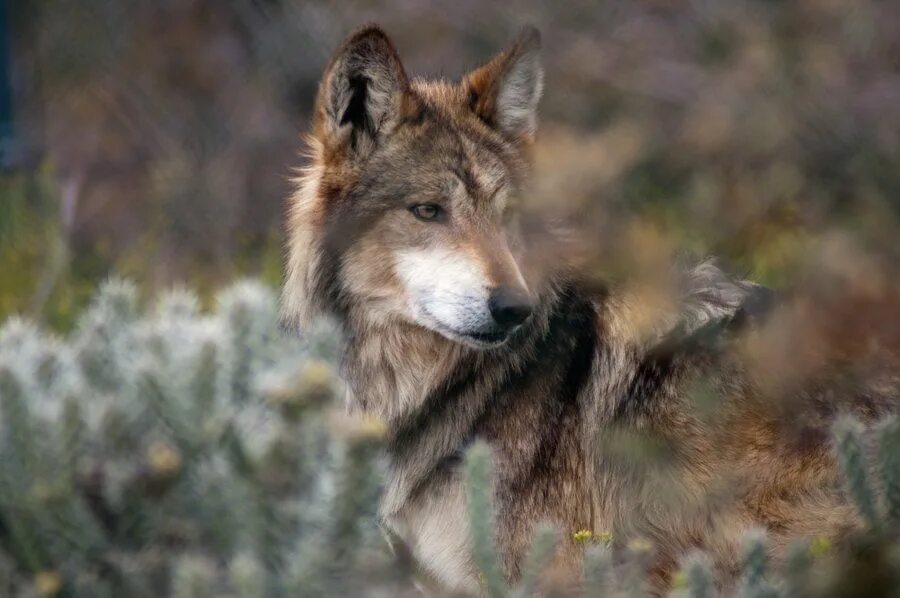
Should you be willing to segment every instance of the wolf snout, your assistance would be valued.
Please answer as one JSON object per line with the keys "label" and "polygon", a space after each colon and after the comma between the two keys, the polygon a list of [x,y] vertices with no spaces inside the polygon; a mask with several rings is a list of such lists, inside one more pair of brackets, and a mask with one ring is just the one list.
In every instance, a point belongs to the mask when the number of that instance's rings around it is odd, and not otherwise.
{"label": "wolf snout", "polygon": [[533,310],[533,303],[528,293],[522,290],[504,287],[499,287],[490,292],[488,306],[492,317],[499,327],[507,330],[522,324],[531,314]]}

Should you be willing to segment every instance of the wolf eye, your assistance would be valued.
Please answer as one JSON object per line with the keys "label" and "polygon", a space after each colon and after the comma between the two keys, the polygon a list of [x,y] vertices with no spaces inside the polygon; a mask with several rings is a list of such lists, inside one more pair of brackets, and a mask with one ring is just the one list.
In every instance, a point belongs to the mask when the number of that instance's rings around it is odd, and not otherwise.
{"label": "wolf eye", "polygon": [[438,218],[442,212],[442,208],[436,204],[424,203],[422,204],[417,204],[411,207],[410,210],[418,219],[426,221],[432,221]]}

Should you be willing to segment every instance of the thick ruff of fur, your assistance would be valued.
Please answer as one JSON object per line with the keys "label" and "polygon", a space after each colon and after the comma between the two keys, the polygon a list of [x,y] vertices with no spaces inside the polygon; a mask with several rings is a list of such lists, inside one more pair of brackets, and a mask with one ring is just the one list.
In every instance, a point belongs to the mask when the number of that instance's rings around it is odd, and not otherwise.
{"label": "thick ruff of fur", "polygon": [[[381,510],[386,525],[408,546],[426,574],[446,589],[478,594],[478,577],[470,556],[460,464],[465,450],[475,439],[488,442],[495,457],[496,536],[508,577],[516,579],[537,522],[550,521],[565,533],[555,563],[561,578],[575,579],[581,550],[570,538],[575,531],[612,532],[618,546],[639,538],[653,543],[655,575],[661,587],[685,551],[696,546],[712,553],[723,585],[732,583],[743,533],[757,525],[769,529],[776,550],[796,535],[837,535],[853,523],[852,511],[840,502],[823,423],[794,425],[796,435],[786,438],[783,411],[755,391],[758,382],[743,364],[735,337],[767,313],[770,293],[755,285],[727,277],[710,261],[680,268],[676,301],[650,309],[638,292],[588,287],[563,267],[536,272],[507,214],[528,169],[527,159],[542,82],[536,32],[528,31],[509,49],[459,83],[409,81],[387,36],[372,26],[354,34],[337,52],[322,81],[311,142],[311,166],[301,177],[290,207],[288,261],[283,303],[286,321],[299,326],[321,312],[339,318],[347,338],[343,370],[352,392],[350,407],[384,418],[389,428],[390,472]],[[485,287],[527,287],[534,300],[532,316],[503,343],[481,346],[473,340],[490,324]],[[442,208],[446,221],[419,222],[406,208],[425,198]]]}

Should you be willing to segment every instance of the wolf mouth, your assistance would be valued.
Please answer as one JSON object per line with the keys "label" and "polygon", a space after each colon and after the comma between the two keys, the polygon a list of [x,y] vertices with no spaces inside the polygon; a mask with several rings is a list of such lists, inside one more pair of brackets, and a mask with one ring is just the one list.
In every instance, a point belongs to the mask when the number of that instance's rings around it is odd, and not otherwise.
{"label": "wolf mouth", "polygon": [[457,330],[445,325],[433,314],[428,309],[423,306],[421,310],[436,331],[456,341],[469,341],[484,346],[496,346],[505,342],[517,328],[512,330],[505,331],[470,332]]}
{"label": "wolf mouth", "polygon": [[456,333],[461,335],[480,342],[489,343],[500,343],[509,338],[510,334],[506,332],[489,332],[487,333]]}

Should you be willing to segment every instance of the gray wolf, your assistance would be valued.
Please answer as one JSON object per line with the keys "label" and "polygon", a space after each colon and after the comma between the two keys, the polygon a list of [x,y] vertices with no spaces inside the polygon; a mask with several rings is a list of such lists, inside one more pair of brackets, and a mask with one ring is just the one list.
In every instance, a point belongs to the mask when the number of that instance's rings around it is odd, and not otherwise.
{"label": "gray wolf", "polygon": [[[577,578],[581,548],[570,536],[579,530],[610,531],[617,545],[641,539],[653,545],[652,573],[662,589],[684,552],[697,546],[711,553],[724,588],[738,569],[741,536],[753,526],[768,529],[776,552],[794,536],[839,536],[853,525],[855,514],[840,500],[823,417],[785,430],[785,415],[763,391],[737,349],[742,332],[765,320],[772,294],[758,285],[730,276],[709,260],[680,266],[672,277],[673,300],[653,302],[636,289],[595,282],[563,257],[546,260],[545,247],[528,240],[532,226],[522,219],[517,204],[527,189],[543,79],[538,32],[528,28],[505,50],[457,82],[410,79],[391,41],[381,29],[369,25],[352,34],[336,51],[321,80],[308,144],[311,160],[290,200],[283,310],[286,321],[300,327],[317,315],[328,314],[340,321],[345,337],[344,372],[353,409],[382,418],[387,425],[390,465],[381,511],[385,524],[407,547],[427,576],[444,591],[479,594],[479,578],[470,557],[460,460],[474,439],[489,443],[495,459],[496,534],[506,576],[516,580],[536,523],[548,520],[566,533],[553,563],[559,579]],[[697,396],[715,396],[715,410],[698,408]]]}

